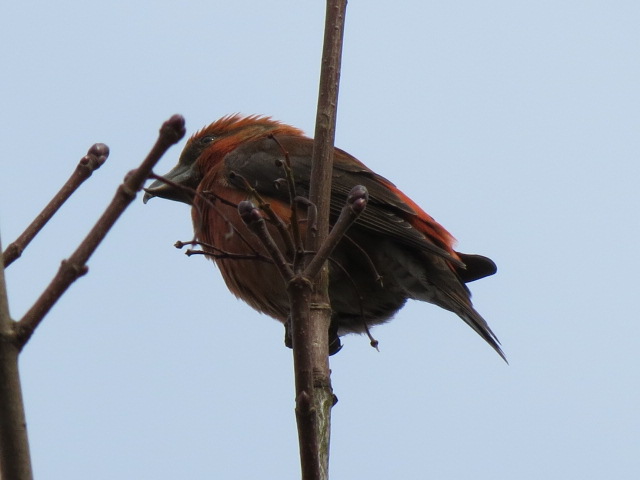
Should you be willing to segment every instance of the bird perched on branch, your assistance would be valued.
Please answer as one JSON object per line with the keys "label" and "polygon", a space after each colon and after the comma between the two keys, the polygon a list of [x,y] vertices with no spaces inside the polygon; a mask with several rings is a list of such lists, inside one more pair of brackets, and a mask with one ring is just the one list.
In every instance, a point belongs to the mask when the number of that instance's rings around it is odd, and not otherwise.
{"label": "bird perched on branch", "polygon": [[[485,256],[456,253],[452,235],[389,181],[371,170],[353,156],[335,148],[330,208],[332,222],[336,219],[352,187],[363,184],[369,192],[368,205],[333,252],[329,260],[330,280],[329,290],[332,313],[330,338],[332,354],[340,348],[339,334],[368,332],[370,327],[387,321],[410,299],[425,301],[455,313],[505,358],[496,337],[480,314],[473,308],[466,283],[494,274],[497,266]],[[206,254],[216,262],[230,291],[255,309],[286,324],[289,313],[289,303],[284,281],[258,238],[250,232],[239,216],[237,207],[240,202],[259,196],[285,222],[291,218],[291,205],[282,164],[288,154],[297,195],[308,198],[313,141],[300,130],[263,116],[233,116],[224,117],[197,132],[189,139],[176,166],[164,177],[168,182],[157,180],[146,189],[145,202],[155,196],[191,204],[196,239]],[[307,228],[306,207],[297,207],[301,231]],[[282,250],[286,248],[272,225],[273,235]]]}

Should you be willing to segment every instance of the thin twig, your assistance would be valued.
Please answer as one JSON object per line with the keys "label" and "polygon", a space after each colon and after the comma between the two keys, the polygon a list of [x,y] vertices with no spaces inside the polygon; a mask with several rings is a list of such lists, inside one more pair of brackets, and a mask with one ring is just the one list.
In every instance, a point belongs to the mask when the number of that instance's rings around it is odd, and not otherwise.
{"label": "thin twig", "polygon": [[[218,207],[215,203],[217,200],[226,205],[231,206],[237,209],[239,205],[230,201],[229,201],[209,191],[203,191],[202,193],[198,192],[198,196],[203,199],[210,208],[214,210],[214,212],[220,216],[229,228],[228,236],[232,235],[236,235],[254,254],[259,255],[259,253],[251,242],[244,236]],[[198,231],[200,231],[205,221],[204,216],[199,212],[201,220],[201,224]],[[194,207],[195,209],[195,202]]]}
{"label": "thin twig", "polygon": [[68,260],[64,260],[57,274],[35,303],[17,324],[17,336],[20,347],[22,349],[44,317],[61,296],[75,280],[87,272],[86,263],[113,225],[142,188],[152,169],[169,147],[176,143],[184,136],[185,130],[183,117],[179,115],[174,115],[162,125],[157,141],[146,158],[137,169],[130,172],[119,187],[111,203],[82,242]]}
{"label": "thin twig", "polygon": [[344,240],[350,242],[352,246],[356,248],[362,255],[365,259],[368,265],[371,269],[373,274],[375,275],[375,281],[379,283],[380,287],[384,287],[384,280],[382,276],[378,271],[373,261],[367,252],[356,242],[348,235],[346,233],[344,236]]}
{"label": "thin twig", "polygon": [[185,251],[185,255],[189,256],[196,255],[203,255],[207,257],[213,258],[217,260],[220,259],[243,260],[261,261],[269,263],[273,263],[272,259],[258,254],[239,254],[226,252],[218,253],[213,253],[202,250],[189,249]]}
{"label": "thin twig", "polygon": [[196,255],[204,255],[216,259],[252,260],[263,261],[269,263],[273,263],[272,259],[258,253],[248,254],[242,254],[227,252],[212,245],[195,240],[187,242],[178,241],[174,245],[175,247],[181,249],[185,246],[189,245],[202,247],[208,250],[202,250],[188,249],[184,252],[187,256]]}
{"label": "thin twig", "polygon": [[258,203],[258,207],[267,214],[267,216],[271,222],[275,225],[280,235],[285,247],[285,255],[288,257],[293,257],[294,253],[294,244],[290,233],[285,222],[276,213],[271,207],[269,202],[266,201],[252,185],[241,175],[232,171],[230,174],[230,178],[239,178],[243,183],[244,187]]}
{"label": "thin twig", "polygon": [[294,176],[288,151],[283,146],[274,135],[268,136],[278,145],[284,157],[284,162],[281,162],[281,166],[285,172],[285,179],[287,184],[289,195],[289,201],[291,212],[290,220],[291,232],[293,239],[293,243],[295,247],[293,261],[294,271],[298,272],[302,270],[304,257],[303,255],[304,247],[298,221],[298,208],[295,200],[297,197]]}
{"label": "thin twig", "polygon": [[339,262],[329,256],[328,260],[331,264],[340,269],[350,283],[354,290],[357,296],[358,300],[358,307],[360,311],[360,318],[362,322],[364,330],[370,341],[370,345],[379,351],[378,347],[379,343],[371,334],[367,324],[365,314],[364,315],[363,297],[357,284],[351,275],[345,267]]}
{"label": "thin twig", "polygon": [[311,202],[307,198],[299,196],[295,196],[294,200],[297,205],[301,205],[307,208],[307,218],[300,221],[306,221],[308,230],[313,235],[315,235],[317,231],[317,225],[316,221],[317,217],[317,209],[316,205]]}
{"label": "thin twig", "polygon": [[258,237],[273,260],[283,279],[288,282],[293,278],[294,273],[284,256],[271,236],[267,228],[266,223],[259,209],[250,201],[241,201],[238,206],[238,211],[245,225]]}
{"label": "thin twig", "polygon": [[350,192],[347,198],[347,203],[342,209],[339,217],[328,236],[322,244],[317,252],[310,261],[304,271],[304,275],[310,278],[315,278],[320,269],[329,257],[334,249],[343,238],[347,230],[364,210],[368,201],[368,193],[366,188],[361,185],[356,185]]}
{"label": "thin twig", "polygon": [[[237,204],[223,198],[209,191],[203,191],[201,192],[181,184],[174,182],[167,178],[151,172],[148,178],[158,180],[174,188],[182,190],[193,198],[197,197],[201,199],[220,216],[229,227],[232,232],[248,247],[252,250],[256,256],[260,256],[259,252],[252,245],[223,213],[214,202],[219,201],[225,205],[237,208]],[[202,212],[198,211],[201,221],[199,227],[194,227],[196,231],[196,238],[201,230],[205,220]],[[199,242],[194,238],[190,243],[195,244]],[[181,248],[178,244],[183,242],[177,242],[174,246]],[[197,208],[194,201],[192,207]],[[207,244],[207,247],[216,248]],[[206,245],[202,243],[200,245]]]}
{"label": "thin twig", "polygon": [[5,268],[21,256],[24,250],[44,226],[53,216],[58,210],[86,179],[105,162],[109,154],[109,148],[104,143],[96,143],[89,149],[87,153],[79,162],[71,176],[41,212],[15,241],[10,244],[2,255]]}

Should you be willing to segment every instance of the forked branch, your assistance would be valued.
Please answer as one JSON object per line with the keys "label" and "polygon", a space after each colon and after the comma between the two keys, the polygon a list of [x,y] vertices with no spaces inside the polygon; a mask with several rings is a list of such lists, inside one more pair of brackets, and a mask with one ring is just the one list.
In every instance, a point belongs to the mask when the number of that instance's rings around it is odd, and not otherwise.
{"label": "forked branch", "polygon": [[20,348],[23,348],[44,317],[61,296],[75,280],[87,272],[86,263],[113,225],[142,188],[152,169],[169,147],[176,143],[184,136],[185,130],[183,117],[179,115],[174,115],[162,125],[158,139],[148,155],[138,168],[130,172],[118,188],[113,200],[88,234],[68,260],[63,261],[58,272],[45,290],[23,317],[16,325],[16,338]]}
{"label": "forked branch", "polygon": [[365,209],[368,201],[368,192],[366,188],[361,185],[354,186],[348,195],[347,201],[341,212],[339,217],[328,236],[322,244],[315,255],[311,258],[304,271],[304,275],[309,278],[315,278],[323,264],[328,260],[333,250],[343,238],[348,229]]}

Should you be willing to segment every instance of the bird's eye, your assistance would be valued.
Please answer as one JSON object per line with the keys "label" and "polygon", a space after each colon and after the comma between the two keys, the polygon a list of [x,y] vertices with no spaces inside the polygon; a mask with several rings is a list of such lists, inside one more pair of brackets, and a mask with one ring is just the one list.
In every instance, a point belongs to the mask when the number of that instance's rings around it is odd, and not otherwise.
{"label": "bird's eye", "polygon": [[213,142],[216,138],[215,136],[211,135],[207,135],[200,140],[202,144],[209,144]]}

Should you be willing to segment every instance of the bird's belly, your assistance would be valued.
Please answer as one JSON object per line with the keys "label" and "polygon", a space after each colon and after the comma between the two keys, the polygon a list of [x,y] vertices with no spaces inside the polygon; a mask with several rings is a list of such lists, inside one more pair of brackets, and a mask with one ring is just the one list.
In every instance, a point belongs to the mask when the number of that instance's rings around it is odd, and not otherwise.
{"label": "bird's belly", "polygon": [[284,323],[289,313],[289,302],[284,281],[275,267],[271,264],[262,261],[250,260],[223,259],[216,261],[225,282],[230,291],[237,297],[243,300],[251,307]]}
{"label": "bird's belly", "polygon": [[[386,322],[404,305],[407,297],[392,289],[374,282],[357,281],[361,274],[350,272],[351,280],[341,272],[337,272],[332,267],[330,279],[330,297],[333,320],[337,323],[340,334],[353,333],[363,333],[368,327]],[[216,261],[227,286],[232,293],[253,308],[284,323],[289,315],[289,301],[285,283],[274,266],[264,262],[252,260],[233,260],[225,259]],[[242,261],[247,265],[236,265]],[[234,262],[233,266],[228,264]]]}
{"label": "bird's belly", "polygon": [[[337,325],[340,333],[363,332],[370,326],[386,322],[402,307],[410,296],[405,288],[396,281],[395,265],[396,247],[381,238],[369,235],[363,236],[354,231],[348,239],[343,239],[333,253],[329,262],[330,276],[330,285],[329,289],[333,320]],[[205,239],[216,247],[215,251],[248,256],[258,254],[265,260],[229,258],[214,258],[229,290],[253,308],[282,322],[286,321],[289,314],[289,301],[284,280],[275,266],[268,260],[268,255],[258,239],[243,225],[235,225],[234,229],[224,228],[212,229]],[[268,226],[272,236],[282,249],[279,235],[273,226]],[[222,206],[226,218],[238,213]]]}

